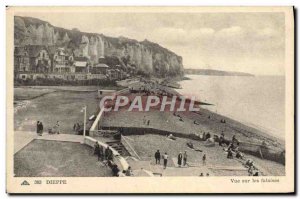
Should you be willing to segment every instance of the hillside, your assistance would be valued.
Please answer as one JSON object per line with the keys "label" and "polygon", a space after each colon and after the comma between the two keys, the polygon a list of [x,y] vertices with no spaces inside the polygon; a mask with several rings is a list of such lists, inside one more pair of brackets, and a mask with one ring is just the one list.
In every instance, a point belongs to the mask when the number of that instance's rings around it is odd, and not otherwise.
{"label": "hillside", "polygon": [[72,49],[77,54],[81,53],[84,56],[89,57],[92,63],[97,63],[98,58],[105,56],[108,57],[118,57],[125,66],[136,66],[137,70],[145,74],[151,74],[158,77],[183,75],[183,71],[182,58],[169,50],[155,43],[145,40],[141,42],[136,40],[123,37],[116,38],[103,35],[104,34],[82,32],[74,27],[72,30],[65,29],[60,27],[56,27],[45,21],[36,18],[15,16],[14,33],[15,40],[14,41],[16,46],[29,45],[44,45],[51,46],[53,45]]}
{"label": "hillside", "polygon": [[184,73],[187,74],[201,75],[218,76],[253,76],[252,74],[248,73],[240,72],[224,71],[209,69],[184,69]]}

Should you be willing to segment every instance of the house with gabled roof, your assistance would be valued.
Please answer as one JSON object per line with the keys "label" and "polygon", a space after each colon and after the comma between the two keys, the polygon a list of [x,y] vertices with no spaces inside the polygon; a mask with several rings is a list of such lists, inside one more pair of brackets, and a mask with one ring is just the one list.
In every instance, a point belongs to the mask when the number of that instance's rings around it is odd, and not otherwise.
{"label": "house with gabled roof", "polygon": [[105,74],[103,75],[107,74],[107,70],[109,69],[109,66],[105,64],[101,63],[100,63],[93,65],[91,68],[91,73],[94,74]]}
{"label": "house with gabled roof", "polygon": [[47,46],[39,45],[29,45],[25,47],[28,53],[29,57],[30,70],[31,72],[40,73],[50,72],[51,70],[51,62],[48,50],[46,47]]}
{"label": "house with gabled roof", "polygon": [[74,59],[73,52],[69,50],[62,48],[57,48],[54,53],[53,56],[52,60],[52,64],[53,72],[63,73],[70,72],[71,72],[71,67],[73,64]]}
{"label": "house with gabled roof", "polygon": [[20,47],[15,47],[14,52],[14,72],[26,72],[30,71],[30,61],[28,52],[26,46],[18,46]]}
{"label": "house with gabled roof", "polygon": [[71,71],[69,72],[82,73],[88,73],[89,71],[90,63],[88,58],[86,57],[74,57],[74,60]]}

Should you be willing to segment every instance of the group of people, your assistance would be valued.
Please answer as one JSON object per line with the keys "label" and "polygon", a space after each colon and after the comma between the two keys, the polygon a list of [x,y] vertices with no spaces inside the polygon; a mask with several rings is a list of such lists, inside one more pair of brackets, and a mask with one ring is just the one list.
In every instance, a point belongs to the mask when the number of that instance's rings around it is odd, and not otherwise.
{"label": "group of people", "polygon": [[236,154],[236,158],[240,159],[244,159],[244,155],[239,151],[239,142],[237,138],[233,134],[232,140],[228,142],[229,141],[226,141],[225,137],[223,131],[219,140],[219,145],[222,146],[223,144],[224,143],[228,145],[228,148],[224,151],[227,151],[227,158],[229,159],[233,159],[234,157],[234,153]]}
{"label": "group of people", "polygon": [[211,138],[211,134],[208,132],[203,132],[202,137],[202,138],[205,142],[207,139]]}
{"label": "group of people", "polygon": [[[205,175],[202,173],[201,172],[199,176],[202,177]],[[209,175],[209,173],[206,173],[207,178]]]}
{"label": "group of people", "polygon": [[248,175],[251,176],[259,176],[259,172],[258,170],[254,165],[254,164],[253,160],[248,159],[245,163],[245,166],[248,167]]}
{"label": "group of people", "polygon": [[122,172],[119,168],[113,161],[109,160],[107,161],[107,165],[110,169],[111,167],[112,172],[112,176],[116,177],[120,177],[133,176],[132,170],[130,166],[129,166],[127,170],[122,170]]}
{"label": "group of people", "polygon": [[154,156],[155,158],[155,160],[156,164],[160,164],[161,157],[163,160],[163,164],[165,170],[167,168],[168,160],[169,157],[166,151],[165,154],[161,155],[159,150],[157,150]]}
{"label": "group of people", "polygon": [[179,167],[184,166],[188,165],[187,164],[187,160],[188,154],[187,156],[187,151],[185,151],[183,155],[181,151],[178,155],[177,162],[177,163]]}
{"label": "group of people", "polygon": [[[58,120],[53,128],[49,128],[48,131],[49,134],[60,134],[59,125],[60,127],[60,125]],[[36,131],[39,136],[42,136],[43,133],[44,127],[43,123],[41,121],[37,121]]]}
{"label": "group of people", "polygon": [[60,134],[60,124],[58,120],[55,125],[54,124],[53,128],[49,128],[49,129],[48,133],[51,134]]}
{"label": "group of people", "polygon": [[98,161],[102,161],[106,160],[109,161],[113,161],[113,153],[109,146],[107,146],[104,150],[104,147],[98,144],[100,143],[96,142],[94,146],[94,155],[97,155],[98,159]]}
{"label": "group of people", "polygon": [[75,123],[73,126],[73,128],[74,132],[78,134],[81,128],[80,124],[79,123]]}
{"label": "group of people", "polygon": [[121,171],[118,166],[118,165],[114,163],[113,158],[113,152],[108,145],[106,148],[99,144],[99,142],[97,141],[94,146],[94,155],[97,155],[98,159],[98,161],[102,161],[105,162],[105,166],[106,165],[111,169],[112,173],[113,176],[118,177],[133,176],[131,167],[127,167],[129,168],[126,170]]}
{"label": "group of people", "polygon": [[39,121],[37,121],[37,125],[36,130],[37,128],[37,134],[40,136],[42,136],[43,132],[43,127],[44,129],[43,124],[43,123]]}
{"label": "group of people", "polygon": [[153,81],[148,81],[144,80],[143,83],[143,85],[140,85],[138,88],[130,87],[129,90],[130,93],[143,93],[147,95],[148,96],[152,94],[160,97],[164,96],[173,97],[173,94],[165,90],[164,86],[163,86],[157,83],[151,82]]}
{"label": "group of people", "polygon": [[[160,164],[161,157],[163,160],[163,164],[165,170],[167,167],[168,161],[168,157],[169,157],[166,151],[163,155],[161,155],[160,150],[157,150],[154,155],[155,159],[155,164]],[[177,163],[179,167],[184,166],[188,165],[187,164],[187,161],[188,155],[186,150],[182,155],[182,152],[179,153],[177,159]]]}

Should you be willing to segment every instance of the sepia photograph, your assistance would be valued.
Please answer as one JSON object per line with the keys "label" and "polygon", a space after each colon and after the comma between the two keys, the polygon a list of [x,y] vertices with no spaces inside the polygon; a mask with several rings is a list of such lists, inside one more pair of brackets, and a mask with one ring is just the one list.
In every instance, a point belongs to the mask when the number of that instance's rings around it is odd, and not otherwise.
{"label": "sepia photograph", "polygon": [[[198,193],[294,192],[294,24],[292,7],[91,7],[8,7],[6,8],[7,22],[7,190],[12,193],[141,193]],[[109,189],[105,182],[116,184]],[[247,190],[245,184],[252,187]]]}

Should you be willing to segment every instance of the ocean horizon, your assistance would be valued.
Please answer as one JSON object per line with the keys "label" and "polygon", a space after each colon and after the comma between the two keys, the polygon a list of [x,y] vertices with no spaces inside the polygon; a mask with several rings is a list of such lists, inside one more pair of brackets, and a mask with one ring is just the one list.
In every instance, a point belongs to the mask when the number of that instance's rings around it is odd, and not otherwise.
{"label": "ocean horizon", "polygon": [[270,135],[281,139],[285,139],[285,80],[284,76],[218,76],[196,75],[185,75],[191,80],[184,80],[180,82],[182,89],[176,89],[181,94],[189,96],[194,96],[200,101],[214,104],[209,106],[201,106],[201,107],[230,118],[260,130]]}

